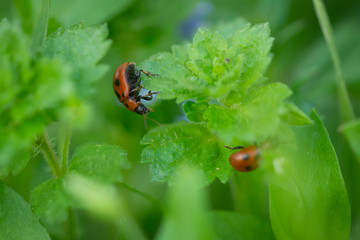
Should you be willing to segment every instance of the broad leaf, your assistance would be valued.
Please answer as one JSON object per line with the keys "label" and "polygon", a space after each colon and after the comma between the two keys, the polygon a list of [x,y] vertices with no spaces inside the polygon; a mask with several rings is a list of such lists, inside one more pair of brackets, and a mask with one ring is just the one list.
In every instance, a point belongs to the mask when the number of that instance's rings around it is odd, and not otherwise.
{"label": "broad leaf", "polygon": [[223,240],[221,239],[232,240],[270,240],[275,239],[269,223],[263,221],[252,216],[241,215],[237,213],[231,212],[219,211],[215,211],[211,213],[213,226],[216,235],[216,239]]}
{"label": "broad leaf", "polygon": [[225,183],[228,179],[233,171],[228,161],[228,151],[220,144],[215,135],[208,131],[203,125],[182,123],[170,126],[163,126],[153,129],[142,139],[141,144],[148,145],[142,152],[142,162],[151,164],[150,168],[152,174],[153,180],[161,182],[168,181],[173,182],[175,173],[184,164],[191,166],[194,170],[198,171],[201,177],[201,183],[204,185],[211,183],[216,177]]}
{"label": "broad leaf", "polygon": [[38,220],[33,214],[28,204],[17,193],[0,182],[0,239],[13,240],[31,240],[35,239],[40,240],[50,240],[50,238],[44,227],[40,224]]}
{"label": "broad leaf", "polygon": [[126,151],[118,146],[114,145],[100,144],[88,144],[80,147],[74,155],[71,161],[68,172],[71,174],[75,173],[87,177],[96,181],[108,183],[114,183],[123,181],[121,170],[129,168],[129,163],[126,157]]}
{"label": "broad leaf", "polygon": [[313,112],[310,117],[314,122],[313,126],[294,128],[298,147],[293,149],[287,144],[281,149],[281,154],[274,162],[276,176],[270,186],[270,212],[273,229],[277,239],[289,239],[293,240],[298,239],[319,240],[324,239],[348,239],[350,228],[350,207],[343,179],[340,170],[335,151],[331,143],[327,132],[318,116]]}

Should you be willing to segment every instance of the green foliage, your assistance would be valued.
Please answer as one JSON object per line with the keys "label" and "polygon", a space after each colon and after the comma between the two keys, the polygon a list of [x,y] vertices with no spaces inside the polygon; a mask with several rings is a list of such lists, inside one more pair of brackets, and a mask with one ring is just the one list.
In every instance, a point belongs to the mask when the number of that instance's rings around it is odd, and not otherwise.
{"label": "green foliage", "polygon": [[60,221],[64,221],[67,216],[67,207],[75,205],[71,199],[68,195],[64,188],[64,179],[52,179],[41,184],[34,189],[31,194],[30,204],[32,209],[34,213],[37,217],[41,217],[49,222]]}
{"label": "green foliage", "polygon": [[[98,24],[103,22],[109,19],[127,7],[133,0],[106,0],[101,2],[94,0],[64,0],[60,1],[53,1],[51,5],[51,11],[52,16],[58,20],[62,25],[68,26],[72,25],[81,21],[85,21],[92,24]],[[93,14],[89,14],[90,11]]]}
{"label": "green foliage", "polygon": [[[0,112],[1,116],[0,123],[0,176],[7,176],[10,172],[17,174],[25,167],[31,154],[30,147],[34,139],[34,135],[40,134],[48,123],[58,119],[77,120],[85,118],[84,109],[86,109],[85,96],[89,96],[93,91],[92,83],[103,75],[106,69],[103,65],[97,67],[97,63],[109,47],[110,42],[105,40],[107,33],[106,26],[86,26],[82,23],[62,32],[61,30],[46,39],[40,51],[41,54],[34,59],[31,58],[30,43],[29,37],[23,33],[19,26],[5,20],[0,23],[0,40],[1,44],[0,51]],[[36,45],[41,45],[39,38]],[[45,34],[39,30],[38,35]]]}
{"label": "green foliage", "polygon": [[142,162],[147,163],[151,163],[151,171],[154,181],[162,182],[167,181],[173,182],[177,170],[184,164],[191,166],[195,170],[199,171],[198,176],[200,177],[199,181],[205,185],[211,183],[216,177],[225,182],[230,176],[232,172],[231,166],[228,164],[227,151],[220,147],[218,139],[202,124],[195,124],[184,123],[170,126],[163,126],[152,130],[142,139],[141,144],[148,145],[142,152]]}
{"label": "green foliage", "polygon": [[164,240],[169,239],[179,240],[182,239],[214,239],[214,234],[211,227],[206,210],[208,206],[204,192],[199,190],[200,184],[199,179],[200,177],[197,172],[185,165],[183,165],[180,171],[178,171],[173,182],[175,183],[168,196],[168,205],[167,213],[165,216],[164,222],[156,239]]}
{"label": "green foliage", "polygon": [[100,25],[87,25],[81,23],[64,30],[60,29],[47,38],[41,51],[42,55],[54,58],[60,58],[64,60],[72,66],[72,70],[71,74],[77,95],[81,97],[87,97],[95,91],[92,89],[93,83],[103,75],[106,71],[107,67],[103,65],[96,65],[105,54],[109,48],[111,43],[110,40],[106,40],[108,33],[106,24]]}
{"label": "green foliage", "polygon": [[[285,124],[304,125],[311,123],[307,116],[298,108],[284,101],[291,93],[290,89],[282,83],[265,83],[263,73],[271,59],[269,53],[273,40],[270,36],[270,30],[267,23],[251,26],[242,20],[237,20],[232,23],[224,24],[223,30],[219,25],[216,31],[200,28],[195,35],[192,43],[181,46],[174,46],[172,53],[162,53],[152,56],[140,66],[161,76],[145,81],[146,88],[162,92],[157,97],[164,99],[176,98],[178,103],[187,100],[196,99],[196,102],[186,102],[183,108],[190,121],[203,123],[202,127],[203,131],[188,130],[194,128],[200,129],[197,125],[185,125],[181,131],[179,126],[165,126],[151,131],[146,135],[141,143],[153,145],[145,148],[142,154],[143,162],[150,162],[153,180],[158,181],[171,180],[171,176],[184,161],[202,171],[205,177],[204,184],[209,183],[217,177],[223,182],[227,181],[231,175],[231,170],[227,162],[228,150],[224,151],[223,145],[230,145],[245,146],[257,143],[261,144],[271,138],[282,138],[280,127]],[[189,131],[188,135],[183,136],[182,131]]]}
{"label": "green foliage", "polygon": [[[79,175],[79,178],[84,179],[85,185],[88,181],[102,184],[114,184],[122,181],[121,171],[129,167],[129,164],[126,158],[126,152],[121,147],[104,144],[100,145],[98,144],[89,144],[79,148],[77,152],[74,155],[66,175],[60,178],[50,180],[36,187],[31,194],[31,206],[34,212],[37,216],[42,217],[47,221],[52,222],[57,221],[64,221],[66,217],[68,207],[82,207],[84,204],[76,198],[72,197],[76,191],[81,191],[73,184],[69,184],[74,177],[69,179],[69,175]],[[94,209],[101,212],[101,207]],[[82,190],[83,192],[90,190],[87,188]],[[100,193],[94,193],[95,190],[91,190],[95,195]],[[106,212],[110,212],[104,208]]]}
{"label": "green foliage", "polygon": [[360,161],[360,147],[359,149],[360,143],[360,120],[355,120],[344,124],[341,128],[341,129],[348,141],[352,150],[356,156],[359,161]]}
{"label": "green foliage", "polygon": [[215,211],[211,213],[211,216],[215,233],[216,239],[239,240],[256,240],[261,239],[266,240],[275,239],[272,232],[271,227],[268,223],[258,219],[252,216],[246,216],[238,214],[238,213],[222,211]]}
{"label": "green foliage", "polygon": [[129,168],[129,163],[126,159],[126,154],[125,150],[117,146],[107,145],[94,145],[90,144],[81,147],[74,155],[72,159],[68,170],[69,174],[77,173],[90,178],[98,182],[112,183],[117,182],[123,182],[122,175],[118,173],[123,169]]}
{"label": "green foliage", "polygon": [[[344,124],[335,116],[353,117],[351,106],[360,105],[359,37],[357,9],[360,3],[352,0],[347,4],[329,4],[334,30],[333,34],[322,2],[314,0],[333,59],[333,65],[311,2],[278,0],[215,0],[202,2],[195,0],[134,0],[105,0],[100,3],[94,0],[13,0],[0,0],[0,18],[7,17],[0,25],[0,239],[275,239],[358,239],[360,226],[359,161],[359,120],[354,120]],[[142,118],[123,107],[114,96],[111,84],[112,74],[118,64],[134,60],[139,68],[161,75],[141,78],[147,90],[161,91],[153,102],[144,104],[155,110],[149,116],[163,124],[148,131],[144,127]],[[246,173],[234,172],[228,160],[230,154],[240,150],[228,150],[223,146],[246,146],[256,144],[261,152],[258,170]],[[230,20],[239,16],[246,17],[252,22],[270,22],[253,25],[242,19]],[[315,107],[325,125],[316,114],[306,115]],[[169,182],[170,186],[150,182],[151,178],[157,182]],[[353,152],[348,149],[341,134],[345,136]],[[132,171],[122,172],[130,166],[127,157],[132,164]],[[345,183],[342,179],[337,159],[339,159]],[[339,81],[335,82],[334,65]],[[336,154],[324,125],[328,129]],[[32,214],[26,201],[30,199]],[[349,238],[351,201],[351,233]],[[101,141],[108,144],[88,144]],[[350,90],[348,99],[345,85]],[[341,98],[335,96],[339,89]]]}
{"label": "green foliage", "polygon": [[278,239],[347,239],[350,231],[350,207],[344,183],[335,152],[325,128],[316,113],[312,112],[311,117],[315,124],[311,126],[306,126],[295,129],[295,134],[297,145],[294,149],[290,144],[281,148],[274,166],[276,174],[270,186],[270,210],[272,226],[275,234]]}
{"label": "green foliage", "polygon": [[15,240],[21,239],[24,240],[31,240],[36,239],[43,240],[50,240],[50,238],[44,227],[40,224],[38,220],[31,211],[29,206],[17,193],[0,182],[0,230],[0,239]]}
{"label": "green foliage", "polygon": [[[194,98],[208,101],[214,98],[219,98],[218,100],[228,105],[234,103],[234,95],[239,94],[237,100],[246,92],[252,83],[258,80],[262,80],[262,73],[266,68],[270,60],[269,52],[272,44],[273,39],[269,37],[270,31],[267,24],[263,24],[250,27],[250,24],[242,24],[234,33],[227,36],[223,36],[218,32],[200,28],[195,35],[192,44],[188,44],[183,46],[174,46],[172,54],[166,53],[161,53],[153,56],[143,63],[141,67],[160,74],[160,77],[155,78],[150,81],[145,82],[145,86],[150,89],[157,89],[163,93],[158,96],[163,99],[167,99],[176,98],[178,102]],[[238,26],[238,22],[234,22]]]}

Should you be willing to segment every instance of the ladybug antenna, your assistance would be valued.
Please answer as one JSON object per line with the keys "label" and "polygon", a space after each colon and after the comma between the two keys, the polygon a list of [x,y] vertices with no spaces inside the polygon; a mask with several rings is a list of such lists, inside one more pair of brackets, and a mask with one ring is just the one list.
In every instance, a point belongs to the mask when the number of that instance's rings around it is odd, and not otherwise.
{"label": "ladybug antenna", "polygon": [[[162,124],[153,119],[146,116],[147,115],[142,115],[144,116],[144,120],[145,122],[146,123],[146,119],[148,119],[154,122],[160,126],[162,126]],[[145,123],[145,126],[147,125]]]}

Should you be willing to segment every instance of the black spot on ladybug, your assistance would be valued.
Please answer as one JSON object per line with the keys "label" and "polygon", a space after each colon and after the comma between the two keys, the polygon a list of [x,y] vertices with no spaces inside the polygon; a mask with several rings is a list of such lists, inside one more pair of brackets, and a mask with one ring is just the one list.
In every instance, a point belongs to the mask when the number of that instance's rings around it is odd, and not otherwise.
{"label": "black spot on ladybug", "polygon": [[119,80],[117,78],[115,81],[115,84],[118,88],[119,84]]}
{"label": "black spot on ladybug", "polygon": [[246,166],[246,170],[251,170],[252,169],[251,166]]}
{"label": "black spot on ladybug", "polygon": [[250,157],[249,154],[244,154],[243,156],[243,160],[247,161],[249,158]]}
{"label": "black spot on ladybug", "polygon": [[125,93],[122,93],[122,97],[125,98]]}
{"label": "black spot on ladybug", "polygon": [[118,99],[120,99],[120,96],[118,92],[116,90],[115,93]]}
{"label": "black spot on ladybug", "polygon": [[125,107],[128,108],[129,108],[128,104],[126,103],[124,103]]}

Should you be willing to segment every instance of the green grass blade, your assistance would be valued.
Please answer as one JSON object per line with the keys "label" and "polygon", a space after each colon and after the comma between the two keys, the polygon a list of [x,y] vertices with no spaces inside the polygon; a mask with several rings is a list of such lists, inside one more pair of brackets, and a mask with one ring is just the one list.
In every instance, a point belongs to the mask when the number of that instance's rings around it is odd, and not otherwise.
{"label": "green grass blade", "polygon": [[341,67],[340,59],[335,45],[333,34],[331,26],[324,4],[322,0],[313,0],[314,7],[321,27],[324,36],[332,58],[336,75],[338,94],[339,101],[341,114],[342,116],[342,120],[345,122],[355,119],[354,113],[346,87],[342,72]]}
{"label": "green grass blade", "polygon": [[31,42],[31,52],[34,56],[36,54],[39,48],[45,40],[47,32],[49,15],[49,0],[43,0],[41,6],[40,12],[35,21],[32,37]]}

